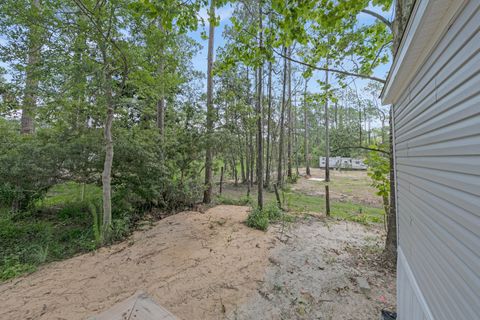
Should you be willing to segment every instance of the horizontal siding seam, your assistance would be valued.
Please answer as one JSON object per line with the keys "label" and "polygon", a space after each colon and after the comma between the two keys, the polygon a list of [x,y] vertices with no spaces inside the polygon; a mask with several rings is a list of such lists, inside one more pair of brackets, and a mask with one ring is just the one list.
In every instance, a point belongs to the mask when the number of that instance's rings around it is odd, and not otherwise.
{"label": "horizontal siding seam", "polygon": [[[462,42],[462,45],[458,47],[456,51],[452,53],[450,57],[439,68],[434,74],[430,76],[430,80],[426,82],[416,94],[412,98],[411,93],[411,88],[413,84],[408,87],[410,92],[409,93],[410,97],[409,102],[410,102],[420,95],[440,73],[447,64],[451,62],[466,45],[480,30],[480,27],[476,27],[478,28],[472,32],[469,38]],[[412,108],[409,112],[399,112],[398,116],[401,116],[399,120],[400,122],[413,111]],[[416,83],[420,83],[423,78],[428,74],[428,71],[415,81]],[[445,46],[444,51],[449,47],[451,42],[452,42],[457,38],[453,37],[449,42],[448,45]],[[463,30],[468,23],[469,19],[462,27],[458,34]],[[425,100],[430,94],[426,94],[424,98],[420,100],[419,103]],[[402,108],[402,111],[409,109],[408,104]],[[460,67],[467,63],[469,59],[465,59]],[[477,9],[470,19],[472,18],[479,9]],[[459,69],[457,68],[452,74],[456,72]],[[439,56],[444,53],[442,51]],[[450,77],[446,77],[447,80]]]}
{"label": "horizontal siding seam", "polygon": [[[410,150],[415,148],[427,146],[431,146],[440,143],[449,142],[457,140],[459,140],[467,138],[471,138],[480,137],[480,133],[474,133],[470,134],[467,134],[463,136],[454,137],[450,139],[445,139],[436,141],[433,143],[428,143],[415,145],[414,147],[410,147],[408,144],[410,143],[406,141],[402,141],[399,143],[403,142],[407,142],[407,147],[403,149],[397,149],[399,150],[403,150],[407,149]],[[473,156],[480,155],[480,151],[478,154],[470,154],[467,156]],[[438,155],[434,155],[431,157],[438,157]],[[452,155],[455,156],[459,156],[457,155]],[[407,140],[411,140],[413,139],[409,139]],[[409,155],[408,152],[407,155]],[[447,127],[449,126],[444,126]]]}
{"label": "horizontal siding seam", "polygon": [[[410,140],[446,127],[450,125],[455,124],[459,122],[464,121],[469,118],[474,117],[480,115],[480,108],[478,112],[472,115],[461,117],[454,121],[441,126],[435,127],[430,126],[431,130],[421,131],[416,135],[410,136],[403,139],[399,139],[399,142],[402,142],[406,140]],[[476,98],[480,95],[480,91],[474,92],[469,95],[465,95],[463,99],[453,104],[446,109],[442,110],[442,114],[438,114],[434,117],[429,119],[430,120],[434,119],[444,113],[450,112],[456,108],[472,99]],[[402,130],[406,132],[399,132],[399,138],[409,133],[409,130]],[[416,127],[415,130],[417,130],[423,127],[427,127],[427,124],[424,125],[425,121],[421,126]],[[426,121],[429,122],[431,121]]]}
{"label": "horizontal siding seam", "polygon": [[[422,176],[415,175],[416,178],[426,181],[428,183],[434,184],[449,188],[450,189],[456,190],[456,191],[464,193],[474,197],[478,197],[478,195],[474,194],[458,188],[451,185],[447,185],[447,184],[432,180]],[[400,172],[407,175],[413,176],[412,174],[404,170],[397,170]],[[416,167],[414,166],[413,166],[411,167]],[[451,203],[452,202],[448,201],[449,202]]]}

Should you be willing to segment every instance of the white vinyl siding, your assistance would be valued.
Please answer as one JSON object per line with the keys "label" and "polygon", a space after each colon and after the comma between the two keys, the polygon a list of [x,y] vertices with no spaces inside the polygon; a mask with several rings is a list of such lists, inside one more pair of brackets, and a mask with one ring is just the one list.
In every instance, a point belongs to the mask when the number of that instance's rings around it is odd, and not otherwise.
{"label": "white vinyl siding", "polygon": [[433,319],[437,320],[480,319],[480,0],[474,0],[467,3],[414,77],[394,108],[395,163],[397,172],[397,200],[399,252],[398,279],[398,314],[400,320],[416,320]]}

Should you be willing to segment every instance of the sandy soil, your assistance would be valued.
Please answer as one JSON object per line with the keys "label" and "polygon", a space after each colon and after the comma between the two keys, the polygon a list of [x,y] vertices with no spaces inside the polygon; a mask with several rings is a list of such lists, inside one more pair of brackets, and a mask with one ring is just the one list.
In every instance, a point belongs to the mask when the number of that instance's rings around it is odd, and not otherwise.
{"label": "sandy soil", "polygon": [[[315,319],[319,320],[336,319],[366,320],[378,319],[381,309],[395,310],[395,276],[393,270],[383,267],[378,255],[383,239],[381,229],[374,227],[368,227],[352,222],[327,220],[309,216],[293,225],[283,238],[271,252],[269,257],[270,265],[267,269],[264,280],[261,286],[248,302],[241,305],[231,313],[229,319]],[[357,282],[357,277],[363,277],[368,281],[371,290],[367,293],[361,292]]]}
{"label": "sandy soil", "polygon": [[[32,274],[0,285],[0,319],[66,319],[70,320],[81,319],[104,310],[142,289],[160,304],[182,319],[373,319],[378,317],[380,307],[392,307],[394,300],[394,275],[378,265],[374,258],[382,239],[381,228],[363,226],[358,224],[308,217],[290,225],[285,230],[279,225],[273,225],[267,233],[248,228],[243,223],[247,214],[247,207],[219,206],[202,213],[185,212],[163,219],[147,230],[136,232],[128,241],[65,261],[51,264]],[[360,274],[369,280],[372,290],[368,296],[360,292],[353,278]]]}
{"label": "sandy soil", "polygon": [[222,308],[228,310],[249,296],[263,277],[265,267],[268,263],[267,252],[273,238],[272,234],[251,229],[243,225],[247,212],[247,207],[218,206],[203,214],[195,212],[183,212],[160,221],[150,230],[135,233],[131,240],[108,248],[104,248],[93,254],[82,255],[62,262],[51,264],[29,276],[11,281],[0,286],[0,319],[50,319],[82,319],[105,309],[133,294],[138,290],[143,290],[159,303],[182,319],[223,319]]}

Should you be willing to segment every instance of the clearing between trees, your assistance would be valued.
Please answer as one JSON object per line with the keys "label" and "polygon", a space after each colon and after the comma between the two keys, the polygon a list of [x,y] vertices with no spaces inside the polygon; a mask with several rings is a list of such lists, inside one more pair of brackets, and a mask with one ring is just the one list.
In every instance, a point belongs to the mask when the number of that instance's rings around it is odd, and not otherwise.
{"label": "clearing between trees", "polygon": [[[188,211],[173,215],[154,223],[146,223],[126,241],[60,262],[54,262],[29,275],[0,284],[0,300],[2,304],[2,319],[82,319],[100,312],[142,290],[181,319],[370,319],[378,317],[381,309],[395,309],[395,275],[393,270],[384,266],[378,257],[383,247],[385,232],[381,223],[360,219],[361,223],[335,218],[335,208],[332,217],[324,217],[321,209],[315,213],[308,201],[304,201],[308,210],[302,210],[294,197],[314,197],[304,193],[322,182],[301,178],[290,188],[292,192],[286,195],[294,222],[274,222],[266,232],[249,228],[245,224],[250,208],[245,206],[218,205],[203,212]],[[370,198],[360,202],[347,197],[352,187],[352,198],[361,184],[368,182],[365,172],[341,172],[334,173],[339,184],[343,183],[339,198],[332,204],[364,208],[357,216],[369,212]],[[371,290],[362,291],[358,284],[358,277],[367,279]],[[236,195],[234,186],[228,184],[225,191],[231,199]],[[322,195],[315,195],[320,205],[323,200]],[[239,195],[243,187],[237,187]]]}

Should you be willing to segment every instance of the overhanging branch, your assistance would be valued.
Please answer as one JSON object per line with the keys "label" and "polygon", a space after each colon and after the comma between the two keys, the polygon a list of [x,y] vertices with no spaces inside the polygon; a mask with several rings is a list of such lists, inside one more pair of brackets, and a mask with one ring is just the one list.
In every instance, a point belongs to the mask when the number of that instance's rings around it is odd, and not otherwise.
{"label": "overhanging branch", "polygon": [[309,67],[313,69],[323,71],[327,71],[342,74],[349,76],[352,76],[367,79],[379,82],[384,84],[387,80],[376,77],[363,74],[354,73],[346,71],[336,69],[328,68],[321,67],[312,65],[307,63],[287,56],[281,53],[274,49],[275,54],[276,53],[282,57],[287,59],[293,62]]}
{"label": "overhanging branch", "polygon": [[334,150],[331,151],[334,152],[341,150],[348,149],[362,149],[370,151],[373,151],[385,154],[386,155],[390,155],[390,151],[389,153],[388,151],[375,148],[372,148],[360,146],[355,146],[351,147],[343,147],[337,148]]}
{"label": "overhanging branch", "polygon": [[381,15],[373,11],[366,9],[362,9],[361,12],[372,16],[384,23],[390,30],[391,31],[393,31],[392,24],[391,22]]}

